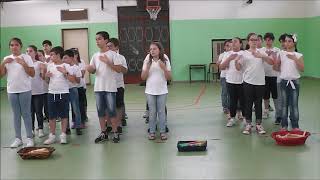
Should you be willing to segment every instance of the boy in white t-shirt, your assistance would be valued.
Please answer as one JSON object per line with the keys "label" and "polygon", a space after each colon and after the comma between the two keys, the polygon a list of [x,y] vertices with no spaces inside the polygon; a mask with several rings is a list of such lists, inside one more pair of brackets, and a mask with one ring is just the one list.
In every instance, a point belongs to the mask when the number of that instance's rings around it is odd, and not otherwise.
{"label": "boy in white t-shirt", "polygon": [[48,103],[49,123],[50,131],[49,138],[43,142],[47,145],[54,143],[56,138],[55,132],[56,130],[56,119],[61,118],[61,127],[60,144],[67,144],[67,135],[66,137],[67,124],[69,113],[69,90],[68,77],[69,75],[66,69],[68,64],[63,63],[62,59],[64,51],[62,47],[58,46],[50,49],[50,58],[52,62],[47,66],[46,75],[49,81]]}
{"label": "boy in white t-shirt", "polygon": [[278,58],[276,62],[277,68],[280,69],[280,80],[281,78],[280,85],[281,95],[282,101],[281,99],[282,110],[281,131],[288,131],[288,110],[290,107],[290,117],[292,129],[294,131],[300,131],[299,122],[299,115],[298,102],[299,96],[300,86],[299,82],[300,74],[304,69],[304,64],[303,55],[297,52],[297,48],[296,47],[297,43],[297,39],[296,35],[286,35],[285,44],[286,50],[280,52]]}
{"label": "boy in white t-shirt", "polygon": [[69,50],[64,51],[63,62],[69,65],[70,66],[66,66],[67,73],[69,74],[68,78],[69,82],[69,90],[70,102],[74,116],[75,120],[75,124],[76,134],[78,135],[82,135],[81,126],[81,116],[79,103],[78,84],[79,86],[81,76],[82,76],[80,68],[76,63],[74,58],[74,54],[73,50],[69,49]]}
{"label": "boy in white t-shirt", "polygon": [[119,133],[117,132],[116,109],[116,94],[117,90],[115,77],[116,73],[115,69],[118,65],[122,65],[118,58],[116,58],[117,54],[113,51],[107,49],[107,44],[109,40],[109,35],[106,31],[101,31],[96,33],[96,43],[100,50],[100,51],[94,54],[90,62],[86,69],[91,73],[95,73],[96,75],[95,79],[94,90],[96,98],[96,105],[100,124],[101,132],[95,140],[95,144],[103,141],[108,140],[108,134],[106,131],[106,119],[110,118],[112,124],[113,140],[114,143],[119,143],[120,139]]}
{"label": "boy in white t-shirt", "polygon": [[0,77],[7,75],[7,90],[9,102],[12,108],[15,134],[15,139],[10,148],[16,148],[22,145],[21,128],[21,117],[23,118],[26,131],[27,135],[26,146],[29,147],[35,146],[34,145],[32,130],[31,107],[31,96],[32,98],[31,89],[31,77],[34,77],[35,74],[33,62],[30,56],[25,54],[21,54],[22,45],[22,41],[18,38],[12,38],[9,43],[10,50],[12,54],[5,57],[1,63],[0,68]]}
{"label": "boy in white t-shirt", "polygon": [[[271,93],[274,104],[275,109],[279,108],[278,107],[277,100],[278,96],[277,91],[277,77],[279,73],[275,70],[274,71],[273,65],[269,65],[268,63],[264,62],[265,80],[265,91],[263,99],[264,99],[264,107],[263,116],[261,116],[265,119],[269,117],[269,110],[273,110],[270,105],[270,95]],[[259,50],[269,55],[270,57],[275,56],[279,53],[280,49],[273,47],[274,36],[273,33],[267,33],[264,35],[265,45],[267,46],[262,48]]]}
{"label": "boy in white t-shirt", "polygon": [[[227,88],[226,77],[226,70],[222,70],[220,71],[220,75],[221,93],[221,99],[223,110],[224,113],[228,115],[228,120],[230,117],[230,99]],[[217,61],[217,64],[219,67],[222,62],[224,55],[228,52],[232,50],[232,41],[231,39],[224,41],[224,52],[220,54]]]}
{"label": "boy in white t-shirt", "polygon": [[107,45],[109,49],[117,53],[117,57],[121,63],[121,64],[118,70],[120,70],[120,72],[117,72],[116,75],[116,79],[117,89],[116,98],[117,118],[117,124],[118,128],[117,129],[119,133],[122,133],[121,120],[123,120],[125,115],[124,102],[124,94],[125,88],[123,75],[127,73],[128,69],[125,57],[123,55],[119,54],[119,43],[118,39],[114,38],[111,38]]}

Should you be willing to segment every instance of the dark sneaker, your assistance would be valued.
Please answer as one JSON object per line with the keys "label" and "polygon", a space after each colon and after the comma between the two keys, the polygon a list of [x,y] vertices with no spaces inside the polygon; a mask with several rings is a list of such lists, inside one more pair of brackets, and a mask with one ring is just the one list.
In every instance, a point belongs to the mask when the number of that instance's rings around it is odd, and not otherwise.
{"label": "dark sneaker", "polygon": [[82,133],[81,128],[76,128],[76,134],[78,135],[82,135]]}
{"label": "dark sneaker", "polygon": [[113,142],[115,143],[119,143],[120,139],[119,133],[114,133],[113,136]]}
{"label": "dark sneaker", "polygon": [[112,127],[108,126],[107,125],[106,132],[109,133],[112,131]]}
{"label": "dark sneaker", "polygon": [[98,143],[108,140],[108,136],[106,132],[101,132],[97,138],[95,139],[95,143]]}
{"label": "dark sneaker", "polygon": [[120,127],[117,127],[117,132],[120,134],[122,134],[122,127],[118,126]]}
{"label": "dark sneaker", "polygon": [[281,118],[277,118],[274,123],[276,125],[280,125],[281,121]]}
{"label": "dark sneaker", "polygon": [[127,126],[127,121],[124,119],[122,119],[122,126]]}
{"label": "dark sneaker", "polygon": [[66,133],[67,135],[71,135],[71,131],[70,128],[67,128]]}

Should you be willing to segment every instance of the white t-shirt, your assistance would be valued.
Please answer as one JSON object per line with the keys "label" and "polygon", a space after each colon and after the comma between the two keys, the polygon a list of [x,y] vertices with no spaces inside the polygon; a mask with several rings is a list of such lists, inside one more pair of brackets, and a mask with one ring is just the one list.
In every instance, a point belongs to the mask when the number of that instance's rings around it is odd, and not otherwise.
{"label": "white t-shirt", "polygon": [[[252,53],[250,51],[246,50],[244,52],[243,50],[242,56],[243,58],[239,60],[239,63],[242,64],[243,72],[243,81],[249,84],[256,85],[265,85],[265,75],[263,62],[262,58],[258,58],[254,57]],[[267,55],[267,54],[263,52],[259,52],[262,54]]]}
{"label": "white t-shirt", "polygon": [[[80,67],[80,71],[86,70],[85,69],[86,64],[85,64],[84,60],[80,59],[80,63],[77,65]],[[78,87],[81,87],[86,88],[86,83],[85,78],[81,76],[80,82]]]}
{"label": "white t-shirt", "polygon": [[[218,58],[218,62],[220,62],[220,65],[221,63],[225,58],[224,57],[227,52],[224,52],[220,54]],[[225,78],[226,76],[226,68],[225,70],[221,70],[220,72],[220,76],[221,78]]]}
{"label": "white t-shirt", "polygon": [[[161,95],[166,94],[168,93],[167,82],[164,72],[160,67],[159,62],[161,60],[155,61],[152,58],[152,63],[149,72],[148,77],[146,83],[146,87],[145,92],[146,94],[155,95]],[[149,62],[149,55],[147,55],[144,61],[142,70],[146,70]],[[167,57],[166,65],[167,70],[170,71],[171,71],[171,67],[169,59]],[[166,59],[167,56],[165,56]]]}
{"label": "white t-shirt", "polygon": [[[231,60],[229,64],[229,66],[226,70],[226,81],[227,83],[238,84],[242,84],[243,82],[243,72],[242,70],[238,71],[236,68],[235,64],[235,60]],[[233,54],[237,54],[239,56],[242,56],[243,51],[233,52],[235,51],[230,51],[225,54],[222,62],[226,60],[229,56]],[[241,58],[243,57],[239,57]]]}
{"label": "white t-shirt", "polygon": [[[16,60],[13,61],[13,62],[6,64],[5,65],[7,72],[7,92],[10,93],[20,93],[30,91],[32,90],[31,85],[31,79],[32,77],[27,74],[24,69],[23,66],[16,62]],[[29,55],[23,54],[22,53],[19,57],[23,59],[29,67],[34,67],[32,59]],[[8,55],[10,56],[7,56],[3,59],[10,58],[14,59],[16,58],[12,55]]]}
{"label": "white t-shirt", "polygon": [[[117,88],[123,87],[124,89],[124,82],[123,73],[116,73],[116,78]],[[121,66],[127,69],[128,69],[125,57],[123,55],[119,54],[117,54],[117,57],[121,63]]]}
{"label": "white t-shirt", "polygon": [[287,57],[287,54],[295,55],[298,59],[302,57],[303,56],[301,53],[295,52],[280,51],[280,58],[281,62],[280,73],[280,79],[288,80],[292,80],[299,79],[300,77],[300,73],[295,62],[291,59]]}
{"label": "white t-shirt", "polygon": [[[264,64],[265,76],[270,77],[277,77],[279,74],[279,72],[273,69],[273,65],[267,64],[269,63],[264,62]],[[266,52],[268,51],[272,51],[272,52],[276,53],[276,55],[277,57],[280,50],[279,48],[275,47],[274,47],[270,49],[269,49],[265,47],[264,47],[260,49],[260,52],[265,52],[267,54]]]}
{"label": "white t-shirt", "polygon": [[113,61],[114,65],[121,65],[121,62],[116,58],[117,54],[116,52],[110,50],[108,51],[103,53],[99,52],[95,53],[92,57],[91,62],[90,60],[90,65],[94,65],[96,68],[96,75],[94,87],[94,91],[97,92],[101,91],[112,92],[117,92],[116,81],[115,76],[116,72],[109,67],[110,66],[103,62],[99,59],[100,54],[101,55],[107,55],[108,58],[112,61]]}
{"label": "white t-shirt", "polygon": [[37,62],[34,62],[35,75],[31,80],[32,91],[32,95],[39,95],[44,94],[46,93],[44,85],[44,81],[41,77],[40,74],[41,72],[40,67],[43,63],[39,61],[35,61]]}
{"label": "white t-shirt", "polygon": [[[68,64],[68,66],[66,66],[66,70],[67,70],[69,74],[74,76],[74,74],[77,78],[81,78],[82,74],[81,73],[80,67],[77,65],[76,64],[71,66],[71,65]],[[68,80],[69,87],[70,89],[76,87],[78,87],[80,83],[73,83],[69,81]]]}
{"label": "white t-shirt", "polygon": [[62,63],[64,64],[57,65],[53,63],[50,63],[47,68],[47,72],[51,72],[52,73],[52,77],[50,77],[49,86],[49,93],[54,94],[60,94],[69,93],[69,86],[68,81],[65,77],[61,72],[57,70],[57,67],[63,67],[67,69],[68,64]]}

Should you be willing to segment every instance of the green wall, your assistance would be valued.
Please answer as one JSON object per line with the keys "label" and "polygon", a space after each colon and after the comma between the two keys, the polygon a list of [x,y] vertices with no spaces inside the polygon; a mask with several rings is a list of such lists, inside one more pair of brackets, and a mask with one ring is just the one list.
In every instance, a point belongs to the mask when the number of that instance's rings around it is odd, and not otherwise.
{"label": "green wall", "polygon": [[[316,34],[320,29],[320,17],[315,17],[311,18],[285,19],[246,19],[228,20],[224,19],[218,20],[176,20],[170,21],[171,52],[171,56],[173,71],[173,77],[175,81],[183,81],[188,80],[188,64],[204,63],[207,64],[211,61],[211,39],[223,39],[238,36],[244,39],[249,32],[255,32],[263,34],[266,32],[274,32],[277,38],[282,32],[294,32],[298,34],[299,42],[298,47],[300,52],[304,53],[305,59],[305,71],[304,75],[316,77],[320,77],[320,71],[318,70],[320,66],[320,55],[314,52],[319,52],[319,47],[316,43],[320,41],[320,36]],[[61,45],[61,29],[74,28],[88,28],[89,32],[89,54],[90,56],[97,51],[94,38],[97,31],[104,30],[108,31],[112,37],[117,37],[117,23],[81,23],[83,24],[61,25],[38,26],[20,27],[5,27],[1,28],[1,60],[4,56],[9,54],[8,43],[9,39],[13,37],[17,37],[21,38],[25,46],[31,44],[41,47],[41,42],[45,39],[50,39],[54,45]],[[195,71],[192,79],[202,79],[202,72]],[[5,79],[1,79],[1,86],[5,86]]]}

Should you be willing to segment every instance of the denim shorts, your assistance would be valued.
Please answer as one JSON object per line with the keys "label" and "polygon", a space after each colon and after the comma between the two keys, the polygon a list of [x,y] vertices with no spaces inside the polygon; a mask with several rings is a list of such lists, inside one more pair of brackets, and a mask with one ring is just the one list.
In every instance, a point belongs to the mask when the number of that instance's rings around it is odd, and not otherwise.
{"label": "denim shorts", "polygon": [[68,118],[69,114],[69,93],[59,94],[52,94],[48,93],[48,111],[49,119],[66,118]]}
{"label": "denim shorts", "polygon": [[103,117],[107,115],[111,118],[116,116],[116,92],[112,92],[100,91],[99,92],[95,92],[96,101],[96,105],[99,119],[100,118]]}

